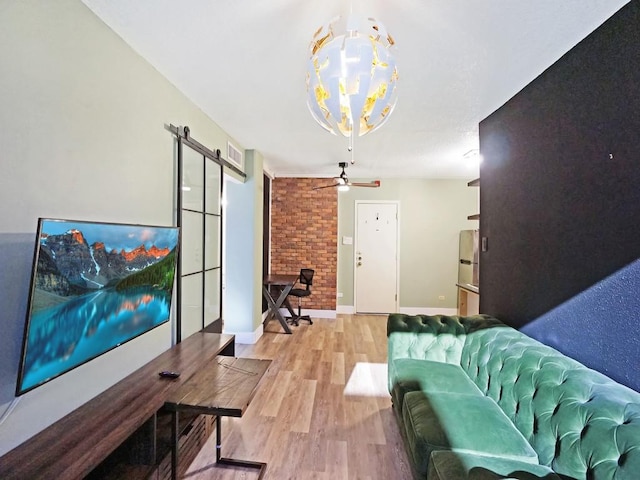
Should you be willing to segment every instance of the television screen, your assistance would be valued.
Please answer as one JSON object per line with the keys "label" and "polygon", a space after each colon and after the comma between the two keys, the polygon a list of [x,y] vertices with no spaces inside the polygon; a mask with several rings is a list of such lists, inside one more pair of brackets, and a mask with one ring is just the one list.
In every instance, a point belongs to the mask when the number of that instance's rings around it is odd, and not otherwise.
{"label": "television screen", "polygon": [[47,219],[39,219],[23,343],[16,390],[18,396],[164,323],[169,321],[179,239],[179,228]]}

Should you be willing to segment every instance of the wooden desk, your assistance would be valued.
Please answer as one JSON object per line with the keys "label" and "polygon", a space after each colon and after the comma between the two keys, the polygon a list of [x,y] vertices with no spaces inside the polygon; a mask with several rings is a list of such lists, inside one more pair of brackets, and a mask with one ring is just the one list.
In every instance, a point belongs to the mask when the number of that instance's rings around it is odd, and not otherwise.
{"label": "wooden desk", "polygon": [[[263,295],[267,302],[269,307],[269,311],[265,320],[264,325],[274,317],[277,318],[286,333],[291,335],[291,331],[285,319],[279,311],[280,307],[284,304],[293,318],[296,314],[288,301],[288,295],[300,276],[296,275],[270,274],[265,277],[263,283]],[[271,293],[271,287],[278,287],[280,291],[278,298],[274,299]]]}
{"label": "wooden desk", "polygon": [[261,380],[269,367],[271,360],[265,360],[242,358],[226,358],[218,357],[215,362],[197,372],[180,387],[167,397],[164,408],[173,412],[172,431],[172,478],[176,479],[178,462],[179,412],[189,412],[212,415],[216,415],[216,464],[256,468],[260,470],[259,479],[263,476],[266,469],[266,463],[225,458],[221,457],[221,416],[241,417],[250,403]]}

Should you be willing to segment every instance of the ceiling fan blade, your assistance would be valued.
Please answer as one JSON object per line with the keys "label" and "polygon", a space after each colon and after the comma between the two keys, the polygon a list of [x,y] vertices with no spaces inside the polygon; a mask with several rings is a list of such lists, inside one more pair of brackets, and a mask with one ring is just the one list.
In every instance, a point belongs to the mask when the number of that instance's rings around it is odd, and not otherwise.
{"label": "ceiling fan blade", "polygon": [[312,190],[317,190],[327,188],[331,188],[336,187],[342,185],[338,183],[334,183],[334,184],[327,185],[315,187],[312,188]]}
{"label": "ceiling fan blade", "polygon": [[[334,177],[333,179],[335,183],[330,185],[325,185],[311,188],[313,190],[317,190],[326,188],[341,187],[347,187],[346,190],[351,186],[356,187],[364,187],[375,188],[380,187],[380,180],[376,180],[369,182],[350,182],[346,174],[345,169],[348,165],[346,162],[340,162],[339,167],[342,171],[338,177]],[[338,188],[338,190],[342,190],[342,188]]]}
{"label": "ceiling fan blade", "polygon": [[357,182],[349,183],[350,186],[359,187],[365,187],[376,188],[380,187],[380,182],[379,180],[375,180],[375,181],[364,183]]}

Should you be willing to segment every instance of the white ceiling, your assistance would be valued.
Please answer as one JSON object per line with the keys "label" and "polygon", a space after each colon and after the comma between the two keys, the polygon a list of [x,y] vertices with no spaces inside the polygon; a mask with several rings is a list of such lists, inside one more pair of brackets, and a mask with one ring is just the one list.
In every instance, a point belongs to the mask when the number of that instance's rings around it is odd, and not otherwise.
{"label": "white ceiling", "polygon": [[90,9],[245,148],[258,150],[264,155],[269,170],[277,176],[333,176],[339,173],[337,162],[350,160],[346,138],[328,134],[312,118],[306,105],[305,73],[308,47],[314,30],[338,14],[362,13],[381,21],[396,41],[396,59],[400,76],[397,107],[385,125],[375,132],[355,140],[355,164],[349,168],[349,177],[370,178],[379,177],[474,178],[478,173],[478,164],[462,157],[467,152],[478,147],[478,124],[624,5],[629,0],[354,0],[350,2],[342,0],[82,0]]}

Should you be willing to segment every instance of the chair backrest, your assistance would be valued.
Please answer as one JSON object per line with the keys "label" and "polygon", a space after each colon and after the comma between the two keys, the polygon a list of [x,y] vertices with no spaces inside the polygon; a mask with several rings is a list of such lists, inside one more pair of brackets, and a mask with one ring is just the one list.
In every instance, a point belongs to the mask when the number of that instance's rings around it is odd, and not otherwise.
{"label": "chair backrest", "polygon": [[309,286],[313,283],[314,270],[312,269],[310,269],[304,268],[300,270],[300,276],[299,280],[302,284],[306,285],[306,289],[309,290]]}

